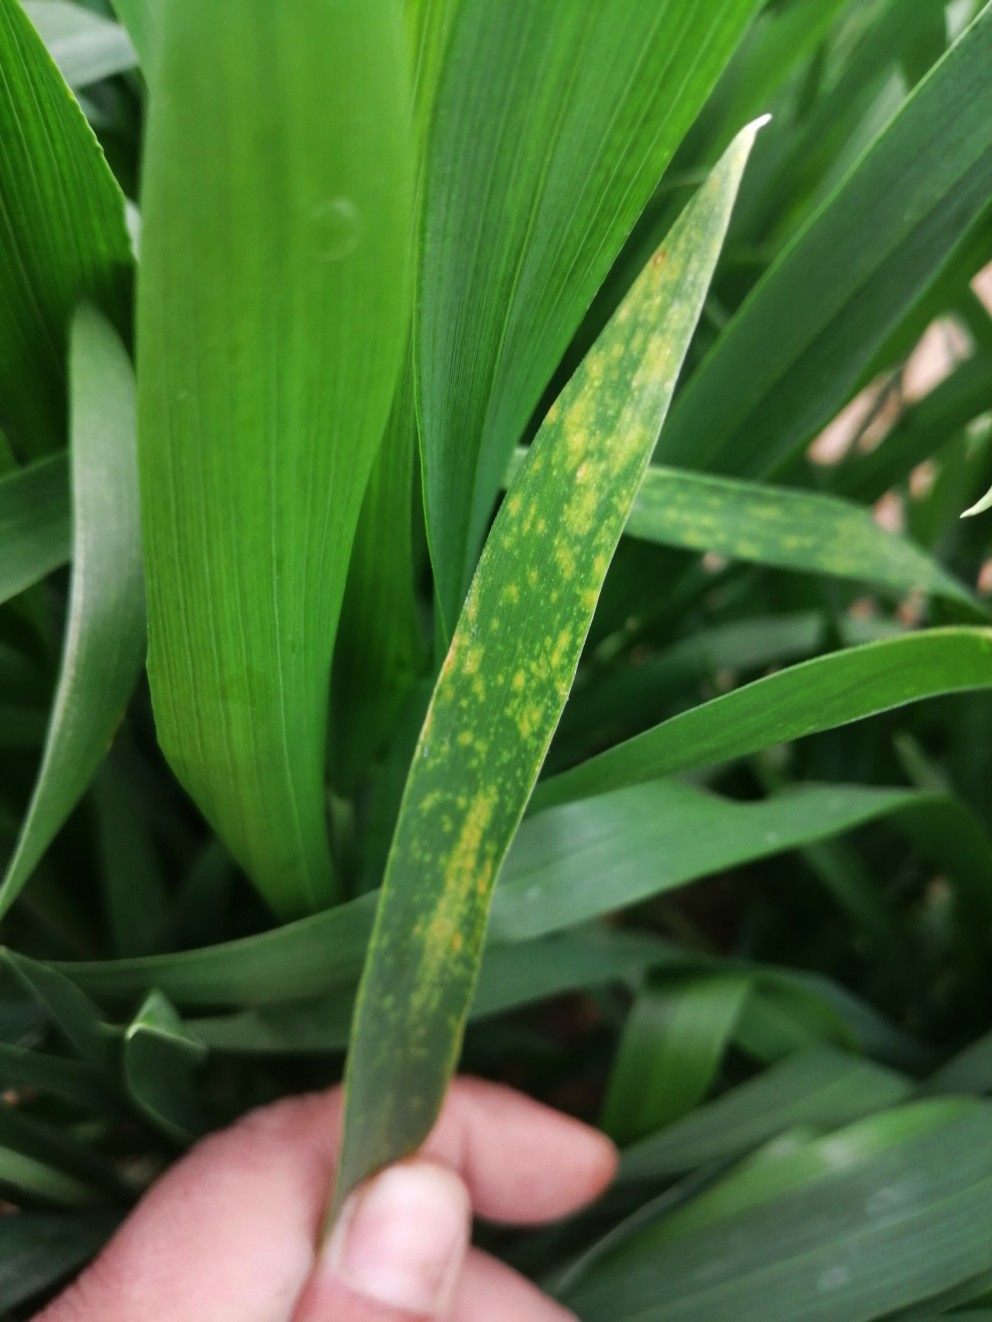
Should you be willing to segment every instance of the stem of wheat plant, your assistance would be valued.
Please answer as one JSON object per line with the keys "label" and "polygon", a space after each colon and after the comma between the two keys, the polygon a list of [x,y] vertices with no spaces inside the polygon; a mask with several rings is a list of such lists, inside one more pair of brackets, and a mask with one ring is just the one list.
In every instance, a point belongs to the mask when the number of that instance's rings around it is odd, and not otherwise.
{"label": "stem of wheat plant", "polygon": [[420,1149],[458,1069],[503,1081],[597,1124],[622,1148],[618,1181],[590,1211],[527,1234],[481,1224],[477,1239],[589,1322],[827,1322],[992,1317],[992,546],[988,511],[992,466],[992,5],[971,0],[286,0],[0,0],[0,1247],[0,1317],[29,1318],[92,1256],[139,1195],[186,1146],[261,1102],[345,1080],[344,1136],[326,1224],[365,1178]]}

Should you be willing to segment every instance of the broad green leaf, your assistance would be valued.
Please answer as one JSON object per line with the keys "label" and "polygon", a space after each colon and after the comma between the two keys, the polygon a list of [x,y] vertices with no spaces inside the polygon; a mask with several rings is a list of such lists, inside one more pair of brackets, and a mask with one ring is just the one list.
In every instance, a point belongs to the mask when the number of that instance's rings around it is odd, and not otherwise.
{"label": "broad green leaf", "polygon": [[455,12],[427,146],[415,352],[427,519],[445,643],[451,635],[508,458],[598,287],[757,7],[755,0],[662,0],[624,5],[621,20],[611,7],[547,0],[517,10],[488,0],[462,0]]}
{"label": "broad green leaf", "polygon": [[[885,818],[917,837],[926,852],[974,887],[990,875],[990,851],[980,852],[981,832],[954,801],[938,794],[847,786],[808,786],[755,803],[737,803],[672,780],[653,782],[539,814],[522,823],[500,873],[492,910],[478,998],[489,983],[500,986],[505,947],[555,933],[706,876]],[[364,958],[378,895],[370,894],[327,912],[260,935],[175,954],[56,966],[93,997],[110,1001],[131,1000],[157,987],[180,1007],[272,1005],[354,988]],[[979,833],[969,852],[959,846],[971,832]]]}
{"label": "broad green leaf", "polygon": [[26,1212],[0,1217],[0,1310],[6,1311],[53,1287],[78,1269],[100,1248],[116,1226],[117,1218],[112,1215],[88,1213],[80,1215]]}
{"label": "broad green leaf", "polygon": [[24,455],[38,455],[60,447],[65,441],[65,360],[71,315],[80,298],[90,298],[124,327],[127,281],[132,255],[124,221],[124,200],[90,127],[17,0],[1,0],[0,5],[0,139],[5,145],[0,177],[0,296],[5,312],[0,331],[0,422]]}
{"label": "broad green leaf", "polygon": [[882,530],[867,510],[831,496],[653,466],[646,474],[626,528],[630,536],[688,550],[712,551],[730,558],[808,573],[829,575],[874,583],[899,593],[920,590],[962,605],[970,614],[983,613],[980,601],[925,552],[903,538]]}
{"label": "broad green leaf", "polygon": [[950,248],[986,206],[992,187],[992,10],[989,5],[927,77],[810,221],[788,246],[732,320],[677,402],[658,450],[658,459],[669,465],[756,476],[778,468],[845,403],[868,360],[942,268]]}
{"label": "broad green leaf", "polygon": [[134,385],[131,363],[113,328],[97,311],[84,305],[73,321],[70,357],[73,573],[60,672],[41,763],[30,803],[0,887],[0,915],[9,908],[90,783],[106,753],[141,670],[146,646],[135,448]]}
{"label": "broad green leaf", "polygon": [[[488,935],[495,941],[527,940],[650,898],[702,877],[722,873],[745,863],[833,837],[877,819],[890,818],[911,831],[919,814],[934,813],[929,823],[934,835],[967,829],[967,820],[948,797],[903,790],[841,785],[808,785],[758,801],[736,802],[674,780],[654,780],[538,813],[521,824],[495,897]],[[954,858],[971,887],[985,877],[986,911],[992,913],[992,854],[987,847],[975,860]]]}
{"label": "broad green leaf", "polygon": [[[649,969],[684,960],[670,945],[642,934],[592,931],[490,949],[484,962],[469,1016],[473,1021],[569,992],[637,978]],[[188,1021],[190,1029],[214,1051],[248,1054],[325,1052],[342,1050],[347,1046],[355,996],[350,989],[317,1001],[304,1001]]]}
{"label": "broad green leaf", "polygon": [[725,1316],[748,1322],[784,1317],[820,1322],[869,1322],[992,1268],[992,1114],[984,1103],[921,1102],[860,1121],[849,1129],[765,1157],[671,1214],[634,1234],[621,1248],[597,1262],[566,1300],[589,1322],[651,1322],[663,1315],[666,1322]]}
{"label": "broad green leaf", "polygon": [[639,992],[624,1028],[608,1084],[600,1121],[601,1126],[619,1145],[641,1138],[688,1113],[703,1100],[709,1090],[751,990],[751,979],[744,974],[731,973],[693,978],[682,982],[647,983]]}
{"label": "broad green leaf", "polygon": [[648,1180],[679,1174],[704,1163],[740,1156],[795,1126],[835,1128],[894,1105],[911,1095],[912,1081],[882,1066],[823,1046],[781,1062],[666,1128],[626,1149],[621,1162],[622,1180]]}
{"label": "broad green leaf", "polygon": [[840,726],[929,696],[992,687],[992,629],[949,628],[928,630],[833,653],[768,676],[685,712],[541,784],[534,796],[531,807],[535,810],[693,768],[716,765],[783,742]]}
{"label": "broad green leaf", "polygon": [[55,455],[0,477],[0,603],[6,602],[67,562],[70,554],[70,520],[67,466],[65,455]]}
{"label": "broad green leaf", "polygon": [[387,0],[348,5],[172,0],[158,10],[145,155],[138,310],[139,450],[149,610],[149,673],[159,741],[181,782],[279,916],[288,919],[330,904],[337,890],[328,843],[323,784],[331,658],[349,554],[366,482],[389,413],[406,332],[410,196],[404,44],[398,8]]}
{"label": "broad green leaf", "polygon": [[24,0],[23,7],[70,87],[79,88],[134,68],[137,62],[136,52],[124,28],[106,20],[77,4],[62,0]]}
{"label": "broad green leaf", "polygon": [[207,1047],[182,1021],[167,999],[160,992],[152,991],[123,1034],[123,1071],[125,1086],[140,1110],[151,1123],[178,1142],[187,1143],[204,1131],[205,1123],[194,1082],[194,1072],[207,1055]]}
{"label": "broad green leaf", "polygon": [[336,1198],[340,1199],[370,1172],[417,1147],[430,1129],[455,1066],[479,961],[495,879],[526,804],[565,702],[603,581],[668,403],[718,255],[741,174],[759,124],[741,132],[549,412],[496,518],[427,713],[408,778],[386,870],[373,938],[361,983],[346,1079],[346,1124]]}

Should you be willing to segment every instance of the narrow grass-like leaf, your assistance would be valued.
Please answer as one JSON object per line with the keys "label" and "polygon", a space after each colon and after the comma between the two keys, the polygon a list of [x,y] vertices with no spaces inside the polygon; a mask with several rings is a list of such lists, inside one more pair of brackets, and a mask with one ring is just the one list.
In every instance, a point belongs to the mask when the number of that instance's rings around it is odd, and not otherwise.
{"label": "narrow grass-like leaf", "polygon": [[619,1044],[600,1119],[601,1126],[619,1145],[641,1138],[680,1118],[700,1103],[709,1090],[751,990],[751,979],[743,974],[730,973],[692,978],[683,983],[668,982],[643,986],[632,1008]]}
{"label": "narrow grass-like leaf", "polygon": [[[484,962],[469,1016],[472,1021],[566,993],[639,977],[651,968],[685,961],[670,945],[640,934],[593,931],[492,949]],[[354,1003],[354,992],[346,991],[316,1002],[306,1001],[189,1021],[189,1026],[211,1049],[241,1054],[304,1053],[343,1050],[347,1044]]]}
{"label": "narrow grass-like leaf", "polygon": [[625,1149],[620,1174],[624,1180],[654,1179],[682,1173],[704,1163],[738,1156],[797,1126],[836,1127],[891,1106],[911,1095],[912,1080],[877,1064],[824,1046],[789,1058],[655,1134]]}
{"label": "narrow grass-like leaf", "polygon": [[65,357],[71,316],[78,301],[85,296],[107,311],[122,329],[126,318],[126,281],[131,262],[130,244],[124,222],[124,200],[88,123],[17,0],[0,0],[0,140],[5,144],[0,176],[0,300],[5,310],[0,330],[0,422],[24,454],[37,455],[61,446],[65,439]]}
{"label": "narrow grass-like leaf", "polygon": [[71,349],[71,469],[73,516],[73,573],[61,668],[40,769],[18,840],[0,886],[0,915],[8,909],[99,768],[140,673],[146,647],[135,446],[134,385],[130,361],[117,335],[100,313],[85,305],[74,318]]}
{"label": "narrow grass-like leaf", "polygon": [[622,21],[610,7],[553,0],[516,9],[487,0],[462,0],[456,10],[430,131],[425,181],[419,311],[415,340],[427,518],[445,641],[451,634],[507,461],[595,292],[758,5],[752,0],[725,0],[702,6],[695,0],[666,0],[624,6]]}
{"label": "narrow grass-like leaf", "polygon": [[169,0],[156,14],[142,208],[142,257],[138,296],[139,444],[149,608],[149,673],[159,741],[184,786],[274,909],[285,919],[326,906],[337,894],[325,820],[324,773],[331,659],[348,558],[366,482],[389,412],[407,329],[406,271],[410,221],[408,102],[401,14],[393,3],[273,5],[267,0],[204,5],[198,0]]}
{"label": "narrow grass-like leaf", "polygon": [[[989,876],[989,852],[980,852],[981,832],[954,801],[941,794],[850,786],[807,786],[758,802],[739,804],[673,780],[656,781],[536,815],[521,825],[502,869],[495,893],[481,984],[498,975],[503,948],[555,933],[711,874],[885,819],[915,835],[917,819],[926,853],[976,888]],[[257,936],[174,954],[55,965],[90,995],[111,1001],[133,1000],[158,986],[180,1007],[271,1005],[354,987],[366,950],[378,894],[370,894],[327,912]],[[958,840],[967,840],[968,831],[979,834],[970,854],[957,858]]]}
{"label": "narrow grass-like leaf", "polygon": [[594,1265],[588,1277],[567,1298],[588,1322],[654,1322],[663,1297],[665,1322],[727,1316],[746,1322],[786,1317],[818,1322],[870,1322],[992,1268],[992,1115],[987,1104],[955,1100],[912,1104],[869,1118],[819,1140],[768,1154],[673,1214],[638,1232],[620,1249]]}
{"label": "narrow grass-like leaf", "polygon": [[990,491],[977,502],[963,512],[961,518],[970,517],[984,512],[992,507],[992,488]]}
{"label": "narrow grass-like leaf", "polygon": [[26,1201],[28,1205],[37,1204],[69,1208],[81,1208],[96,1205],[101,1201],[99,1193],[80,1180],[35,1158],[0,1145],[0,1189],[17,1202]]}
{"label": "narrow grass-like leaf", "polygon": [[735,559],[816,574],[824,574],[873,583],[901,594],[917,589],[960,604],[972,614],[985,612],[977,598],[924,551],[903,538],[881,529],[867,510],[831,496],[653,466],[645,476],[625,531],[633,537],[689,550],[711,551]]}
{"label": "narrow grass-like leaf", "polygon": [[138,1013],[125,1030],[123,1041],[123,1070],[125,1085],[140,1110],[152,1124],[180,1143],[187,1143],[204,1131],[205,1121],[194,1084],[193,1073],[207,1055],[207,1046],[186,1027],[175,1010],[160,992],[154,991],[145,1000]]}
{"label": "narrow grass-like leaf", "polygon": [[55,455],[0,478],[0,604],[28,588],[67,561],[70,554],[70,517],[67,463],[64,455]]}
{"label": "narrow grass-like leaf", "polygon": [[782,742],[840,726],[926,697],[992,686],[992,630],[977,628],[934,629],[849,649],[809,661],[759,680],[685,712],[541,784],[531,803],[535,810],[692,768],[719,764]]}
{"label": "narrow grass-like leaf", "polygon": [[[827,839],[879,819],[910,822],[917,813],[942,814],[931,826],[944,835],[964,827],[955,803],[944,795],[922,794],[910,790],[838,785],[808,785],[756,802],[735,802],[676,780],[654,780],[533,815],[521,824],[495,897],[489,930],[492,941],[523,941],[588,920],[748,862]],[[987,850],[974,867],[965,862],[965,880],[973,886],[992,861]],[[987,910],[992,913],[992,875],[986,879]]]}
{"label": "narrow grass-like leaf", "polygon": [[987,6],[917,89],[812,219],[781,255],[728,326],[677,402],[657,455],[670,465],[760,476],[786,461],[845,402],[871,357],[941,269],[952,246],[987,205],[992,185],[992,6]]}
{"label": "narrow grass-like leaf", "polygon": [[647,268],[549,413],[495,521],[429,707],[407,781],[358,1002],[347,1076],[347,1110],[337,1200],[373,1170],[414,1149],[430,1130],[455,1065],[478,966],[495,879],[527,801],[566,699],[605,575],[668,403],[705,295],[757,125],[742,131]]}
{"label": "narrow grass-like leaf", "polygon": [[102,1071],[110,1070],[114,1057],[114,1039],[103,1020],[97,1006],[71,981],[52,967],[6,949],[1,949],[0,958],[43,1010],[53,1025],[78,1055]]}
{"label": "narrow grass-like leaf", "polygon": [[113,1095],[99,1072],[89,1064],[44,1053],[25,1047],[0,1042],[0,1078],[6,1086],[25,1086],[58,1097],[75,1105],[104,1113],[113,1103]]}
{"label": "narrow grass-like leaf", "polygon": [[24,0],[24,9],[69,86],[79,88],[134,68],[137,62],[137,54],[124,28],[103,18],[80,5],[63,0]]}

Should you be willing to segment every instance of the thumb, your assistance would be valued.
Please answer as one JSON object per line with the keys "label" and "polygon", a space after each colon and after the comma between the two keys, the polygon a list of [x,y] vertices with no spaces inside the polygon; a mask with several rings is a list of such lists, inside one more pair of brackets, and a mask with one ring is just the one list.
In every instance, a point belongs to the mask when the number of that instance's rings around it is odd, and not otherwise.
{"label": "thumb", "polygon": [[351,1194],[319,1255],[292,1322],[326,1322],[331,1318],[346,1322],[432,1322],[445,1316],[461,1271],[470,1238],[471,1212],[468,1191],[457,1175],[445,1166],[418,1159],[388,1168]]}

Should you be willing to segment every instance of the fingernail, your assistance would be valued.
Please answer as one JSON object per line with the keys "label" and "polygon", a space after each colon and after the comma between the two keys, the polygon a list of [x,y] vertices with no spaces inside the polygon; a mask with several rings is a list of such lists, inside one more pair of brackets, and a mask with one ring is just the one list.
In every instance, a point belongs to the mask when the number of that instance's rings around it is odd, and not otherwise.
{"label": "fingernail", "polygon": [[466,1187],[451,1170],[428,1162],[416,1161],[390,1167],[349,1197],[328,1240],[318,1269],[321,1275],[342,1281],[356,1294],[400,1310],[434,1316],[450,1297],[467,1247],[470,1229],[470,1207]]}

